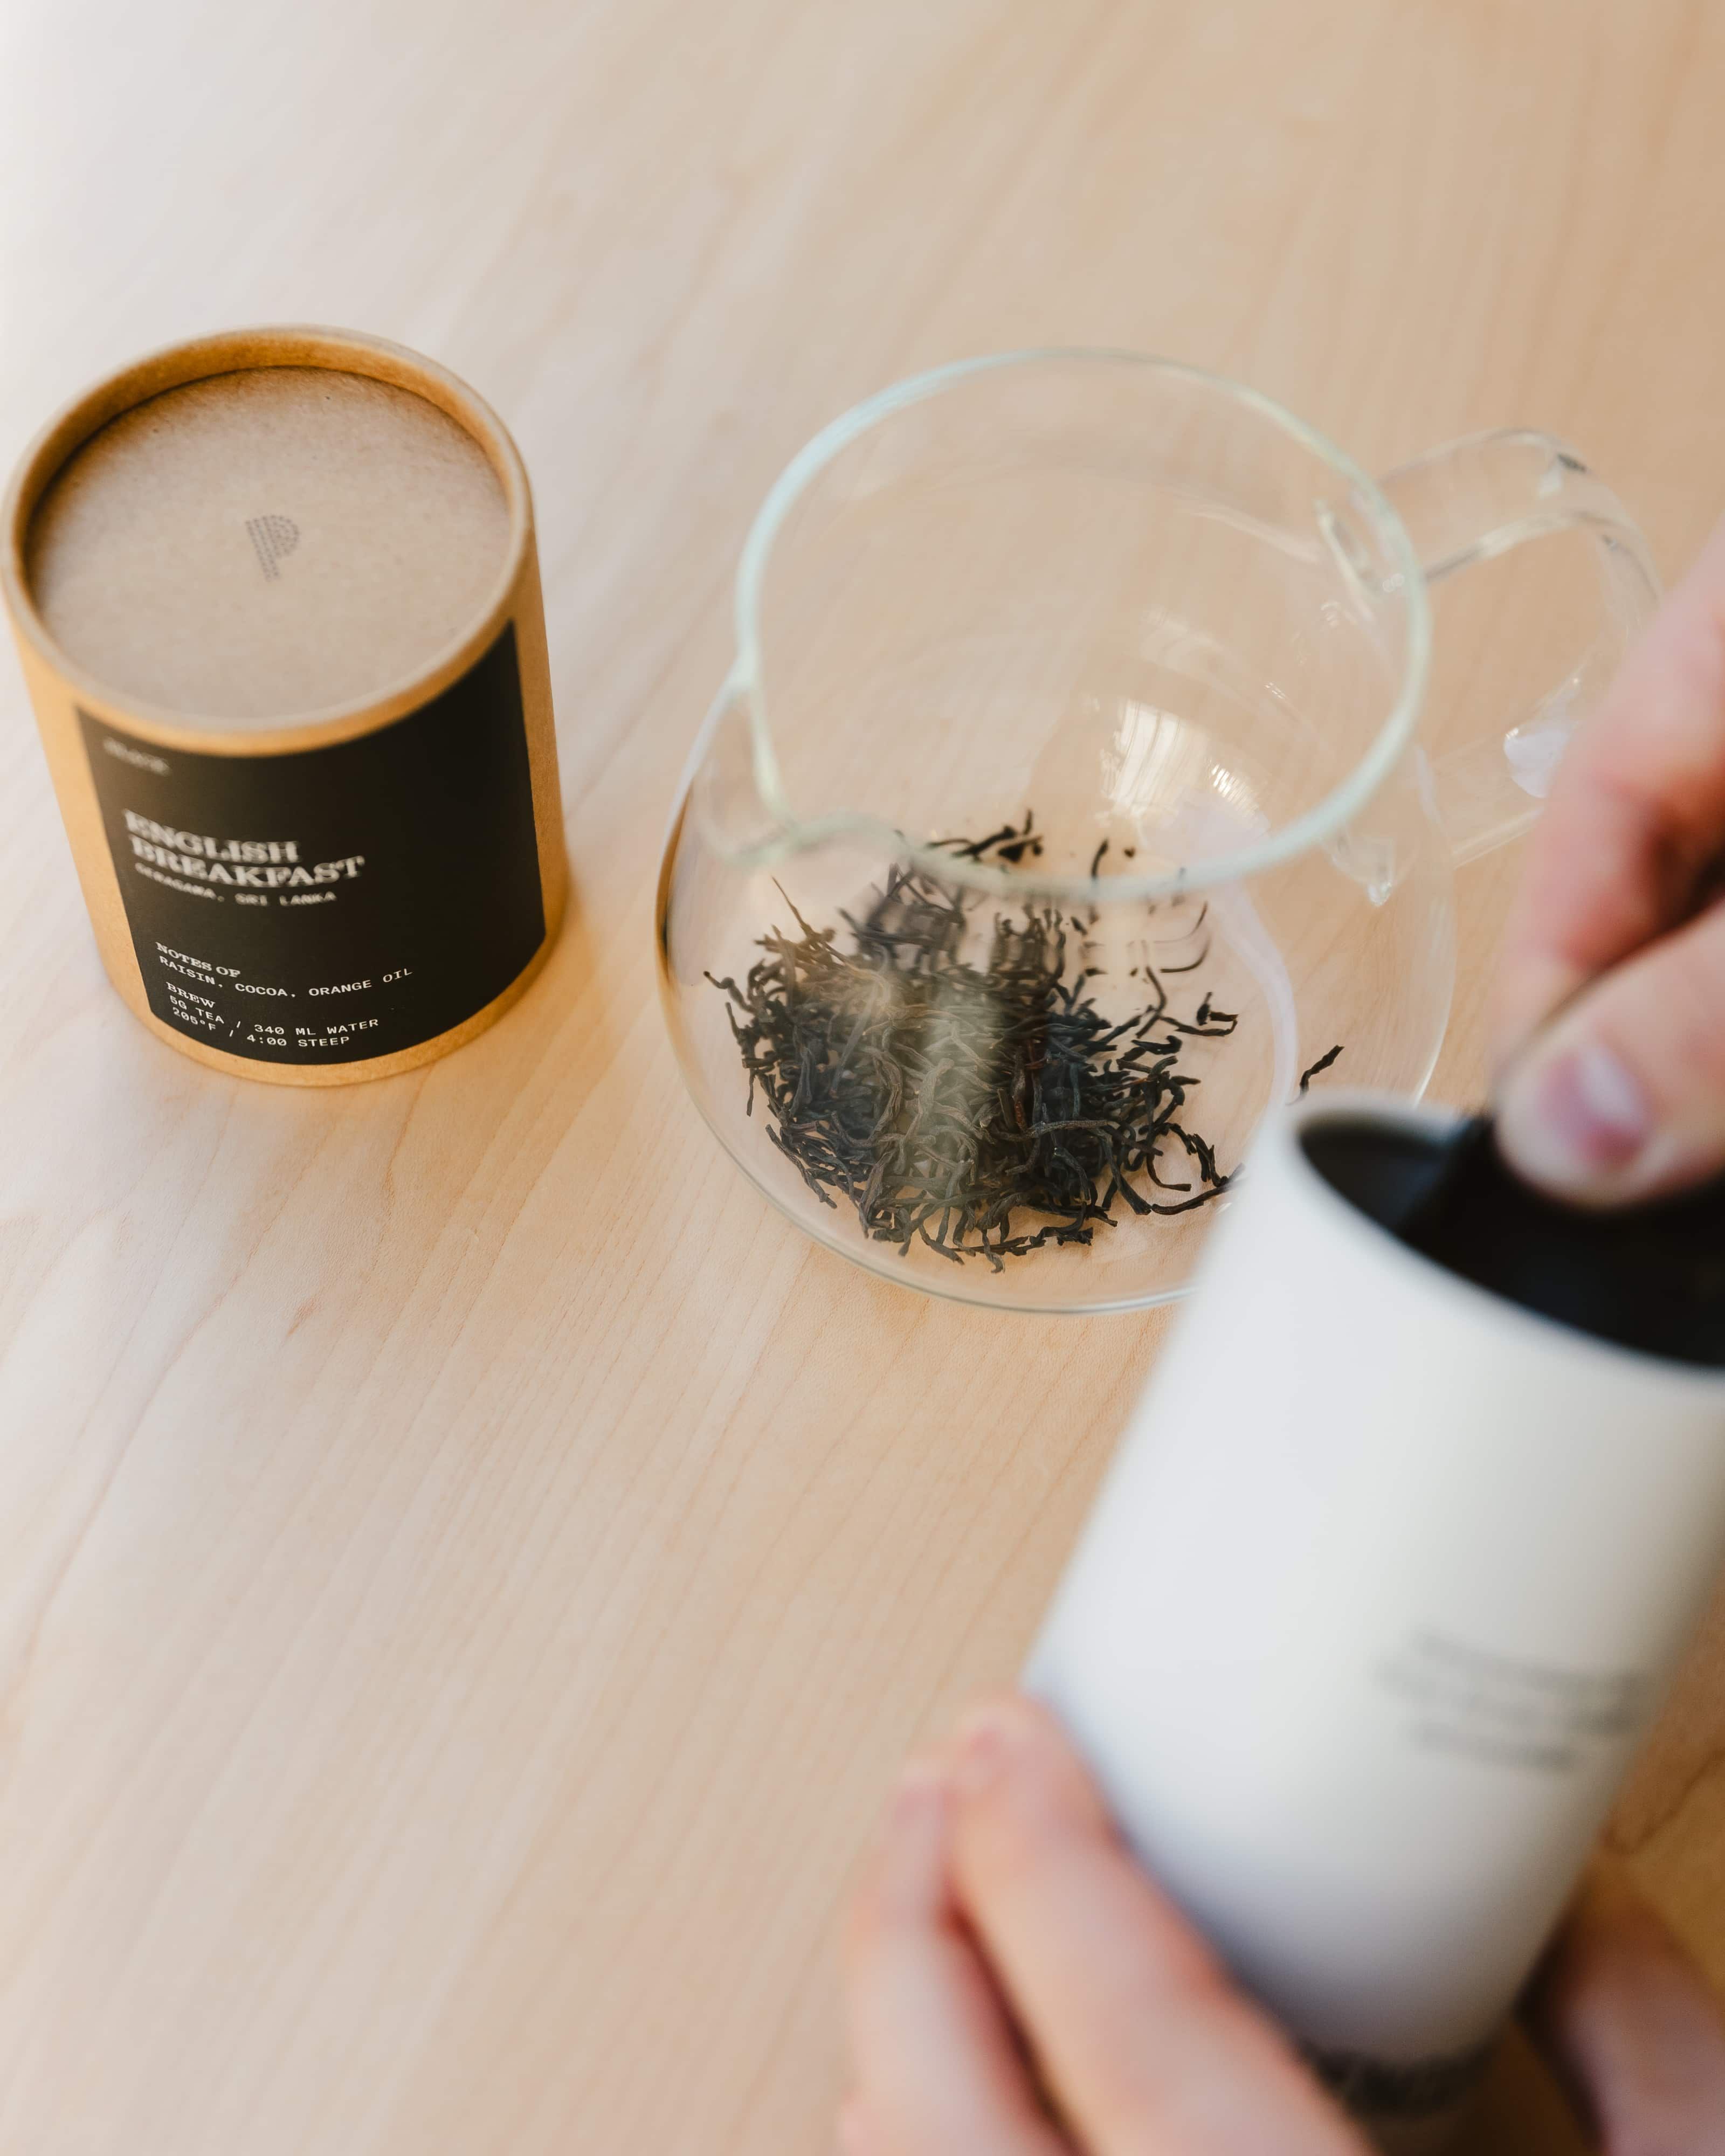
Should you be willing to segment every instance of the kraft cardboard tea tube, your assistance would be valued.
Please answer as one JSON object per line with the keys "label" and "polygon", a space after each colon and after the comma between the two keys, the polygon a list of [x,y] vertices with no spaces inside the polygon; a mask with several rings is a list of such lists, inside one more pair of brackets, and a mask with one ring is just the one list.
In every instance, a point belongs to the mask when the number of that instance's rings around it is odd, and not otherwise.
{"label": "kraft cardboard tea tube", "polygon": [[561,918],[567,880],[546,640],[528,480],[515,444],[484,402],[443,367],[382,340],[311,327],[213,336],[150,357],[96,386],[54,420],[24,455],[5,501],[0,578],[98,946],[111,981],[131,1011],[167,1044],[215,1068],[285,1084],[327,1085],[394,1074],[442,1055],[482,1031],[519,997],[544,961]]}

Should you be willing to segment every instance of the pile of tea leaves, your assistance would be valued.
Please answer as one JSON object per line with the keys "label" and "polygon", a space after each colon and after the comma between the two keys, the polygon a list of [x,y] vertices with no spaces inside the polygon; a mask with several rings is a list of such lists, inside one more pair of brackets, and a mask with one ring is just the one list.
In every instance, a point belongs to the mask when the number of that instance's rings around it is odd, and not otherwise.
{"label": "pile of tea leaves", "polygon": [[[915,1241],[957,1263],[979,1255],[996,1269],[1047,1244],[1086,1244],[1122,1216],[1187,1213],[1214,1199],[1228,1184],[1210,1145],[1185,1120],[1188,1096],[1198,1081],[1178,1067],[1189,1040],[1225,1038],[1239,1021],[1204,998],[1188,1020],[1174,1017],[1163,978],[1147,963],[1135,969],[1148,999],[1124,1019],[1103,1017],[1083,963],[1084,921],[1046,906],[997,915],[986,951],[965,955],[978,896],[921,870],[895,867],[864,918],[840,912],[845,932],[813,927],[786,897],[795,932],[771,929],[743,983],[707,976],[730,999],[730,1021],[749,1081],[749,1113],[758,1088],[770,1118],[768,1134],[825,1205],[852,1204],[866,1234],[907,1251]],[[955,856],[1011,864],[1042,848],[1029,817],[981,840],[947,842]]]}

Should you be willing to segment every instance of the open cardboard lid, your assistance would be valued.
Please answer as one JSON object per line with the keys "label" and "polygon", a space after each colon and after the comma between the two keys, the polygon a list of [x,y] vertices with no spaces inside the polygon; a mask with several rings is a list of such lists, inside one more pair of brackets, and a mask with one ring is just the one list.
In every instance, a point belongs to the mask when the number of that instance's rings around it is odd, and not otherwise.
{"label": "open cardboard lid", "polygon": [[214,336],[142,361],[80,398],[48,428],[23,459],[6,505],[3,576],[18,629],[72,686],[181,732],[321,725],[396,697],[468,641],[511,588],[531,534],[531,501],[518,454],[496,417],[454,376],[397,346],[342,332],[285,328]]}

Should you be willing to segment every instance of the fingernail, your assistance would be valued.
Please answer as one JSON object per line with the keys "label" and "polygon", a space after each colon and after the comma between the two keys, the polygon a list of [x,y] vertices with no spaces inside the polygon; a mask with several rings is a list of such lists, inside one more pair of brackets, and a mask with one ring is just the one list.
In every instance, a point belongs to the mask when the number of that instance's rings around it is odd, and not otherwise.
{"label": "fingernail", "polygon": [[958,1730],[954,1779],[960,1794],[972,1798],[985,1793],[999,1779],[1005,1766],[1009,1741],[1001,1721],[989,1710],[983,1709],[968,1717]]}
{"label": "fingernail", "polygon": [[1499,1124],[1504,1151],[1513,1166],[1528,1179],[1557,1192],[1580,1195],[1616,1177],[1640,1155],[1653,1132],[1652,1113],[1640,1082],[1614,1052],[1597,1043],[1588,1043],[1538,1062],[1512,1077],[1505,1094]]}

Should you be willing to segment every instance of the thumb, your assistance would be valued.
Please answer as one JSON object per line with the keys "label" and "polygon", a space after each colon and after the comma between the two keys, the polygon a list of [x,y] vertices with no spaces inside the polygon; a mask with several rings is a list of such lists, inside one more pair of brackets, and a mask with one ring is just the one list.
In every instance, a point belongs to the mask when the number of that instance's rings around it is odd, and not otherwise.
{"label": "thumb", "polygon": [[1616,1865],[1596,1869],[1534,1980],[1523,2010],[1535,2041],[1607,2152],[1666,2150],[1690,2156],[1725,2156],[1725,2020],[1703,1978],[1677,1942]]}
{"label": "thumb", "polygon": [[1602,976],[1563,1009],[1510,1065],[1499,1084],[1498,1138],[1507,1159],[1524,1178],[1555,1196],[1582,1205],[1608,1206],[1654,1198],[1698,1181],[1725,1166],[1725,906],[1716,906]]}

